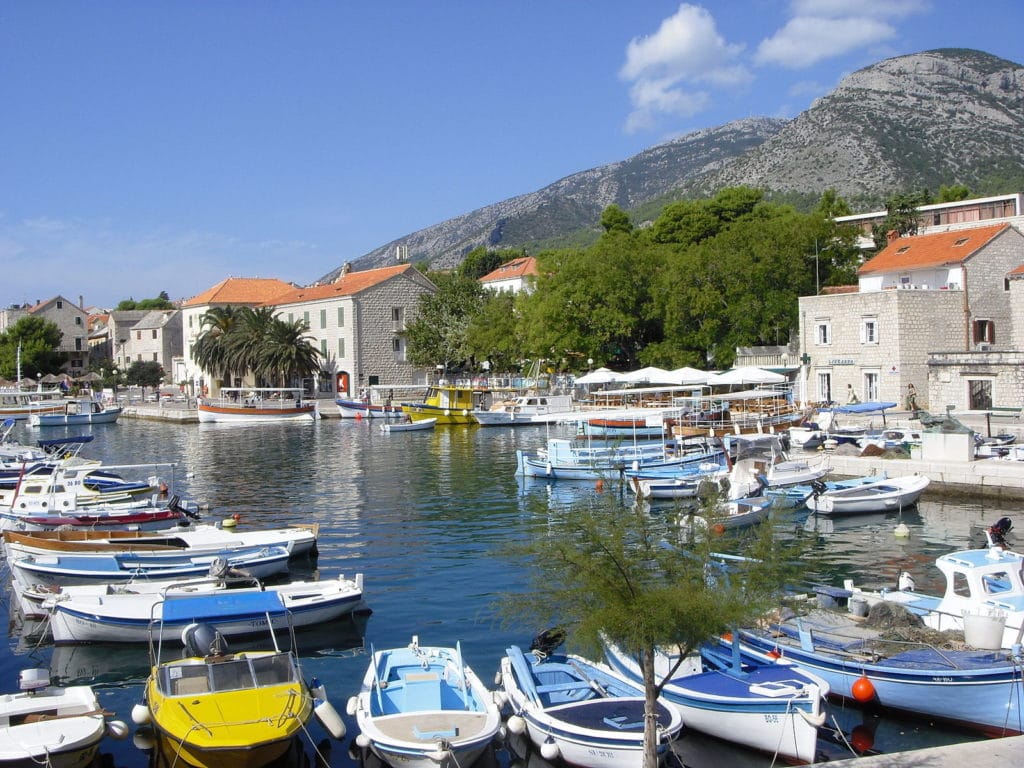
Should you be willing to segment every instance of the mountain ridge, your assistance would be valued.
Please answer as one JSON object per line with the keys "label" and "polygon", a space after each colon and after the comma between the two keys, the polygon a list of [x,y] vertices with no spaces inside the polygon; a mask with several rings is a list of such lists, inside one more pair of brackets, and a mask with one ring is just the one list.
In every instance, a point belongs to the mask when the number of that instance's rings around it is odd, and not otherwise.
{"label": "mountain ridge", "polygon": [[[835,89],[792,119],[752,117],[693,132],[654,146],[627,159],[572,174],[538,190],[477,209],[398,238],[353,260],[359,270],[393,262],[398,246],[407,246],[409,261],[427,260],[433,269],[453,268],[474,247],[521,247],[554,241],[590,229],[596,237],[600,212],[613,202],[627,211],[660,198],[707,197],[727,186],[749,185],[780,193],[817,194],[832,187],[852,204],[877,205],[895,193],[961,182],[981,194],[1012,191],[1001,184],[1024,190],[1024,66],[980,51],[950,47],[886,59],[845,76]],[[342,264],[317,282],[330,282],[342,272]]]}

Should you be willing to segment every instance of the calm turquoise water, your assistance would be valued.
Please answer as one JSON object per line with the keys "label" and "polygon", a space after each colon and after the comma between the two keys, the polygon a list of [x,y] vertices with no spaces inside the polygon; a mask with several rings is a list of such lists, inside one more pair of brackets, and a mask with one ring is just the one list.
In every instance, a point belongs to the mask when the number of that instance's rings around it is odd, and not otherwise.
{"label": "calm turquoise water", "polygon": [[[522,570],[506,556],[507,545],[521,535],[525,518],[596,492],[592,484],[560,485],[520,481],[514,476],[516,447],[535,448],[545,441],[544,428],[453,428],[387,435],[371,422],[324,420],[315,425],[176,425],[128,420],[95,428],[96,439],[84,453],[111,463],[168,462],[175,466],[161,470],[177,491],[207,506],[208,521],[241,513],[243,526],[272,527],[297,522],[320,522],[319,556],[315,564],[321,578],[360,572],[365,575],[365,597],[373,615],[357,622],[347,620],[300,633],[299,646],[306,676],[318,675],[342,715],[347,698],[356,692],[366,666],[365,650],[407,644],[414,633],[425,644],[449,645],[461,640],[466,660],[486,682],[492,679],[506,645],[527,642],[539,628],[507,626],[491,610],[499,595],[522,585]],[[901,515],[863,517],[837,523],[833,531],[819,534],[816,547],[827,556],[823,581],[851,577],[867,585],[895,584],[900,570],[911,570],[920,586],[938,586],[932,561],[940,553],[967,545],[972,530],[1013,511],[995,504],[963,499],[947,500],[926,496],[917,509]],[[146,649],[99,646],[53,648],[12,621],[7,650],[0,660],[0,690],[13,690],[22,667],[47,667],[64,684],[94,684],[104,707],[128,722],[148,671]],[[856,711],[832,708],[837,723],[860,744],[886,752],[963,740],[974,737],[929,724],[876,718]],[[771,759],[691,734],[680,744],[687,766],[771,765]],[[356,726],[346,715],[349,736],[331,744],[318,724],[312,722],[296,764],[313,763],[315,741],[331,767],[360,765],[349,753]],[[105,764],[130,767],[147,765],[152,759],[129,739],[119,743],[107,739],[103,748]],[[507,766],[517,758],[502,748],[484,764]],[[899,519],[910,527],[911,537],[899,540],[892,532]],[[314,563],[297,563],[293,574],[310,578]],[[835,758],[851,754],[825,743],[822,749]],[[19,426],[25,440],[39,435]],[[47,438],[66,433],[47,429]]]}

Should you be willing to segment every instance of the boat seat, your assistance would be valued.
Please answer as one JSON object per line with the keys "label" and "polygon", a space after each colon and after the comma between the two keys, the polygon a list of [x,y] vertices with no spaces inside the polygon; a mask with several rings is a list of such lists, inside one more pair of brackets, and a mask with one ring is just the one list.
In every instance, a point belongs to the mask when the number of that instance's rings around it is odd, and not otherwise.
{"label": "boat seat", "polygon": [[563,692],[591,687],[590,683],[585,681],[571,681],[564,683],[559,683],[543,685],[538,685],[536,689],[538,693]]}
{"label": "boat seat", "polygon": [[445,729],[436,729],[421,731],[415,724],[412,729],[414,736],[419,740],[455,739],[458,734],[458,730],[455,726]]}
{"label": "boat seat", "polygon": [[409,711],[426,711],[442,709],[441,702],[441,691],[440,678],[436,672],[417,672],[405,675],[404,680],[405,702],[405,709]]}

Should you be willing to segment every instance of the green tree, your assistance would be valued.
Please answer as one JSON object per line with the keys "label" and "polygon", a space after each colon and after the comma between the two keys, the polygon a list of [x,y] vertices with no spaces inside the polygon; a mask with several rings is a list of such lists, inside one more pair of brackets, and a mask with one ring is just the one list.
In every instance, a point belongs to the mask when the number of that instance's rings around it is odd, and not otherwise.
{"label": "green tree", "polygon": [[166,291],[161,291],[157,297],[136,301],[131,298],[123,300],[115,307],[115,311],[145,310],[156,309],[174,309],[175,305],[170,300]]}
{"label": "green tree", "polygon": [[662,338],[661,320],[652,301],[651,288],[664,263],[665,249],[652,243],[640,232],[613,232],[605,233],[596,244],[585,250],[554,251],[538,255],[538,278],[535,291],[521,302],[520,326],[526,347],[524,358],[580,360],[590,358],[605,361],[612,367],[634,368],[644,347]]}
{"label": "green tree", "polygon": [[466,334],[467,349],[471,357],[479,361],[488,360],[493,371],[512,371],[517,369],[523,357],[519,326],[516,315],[516,297],[510,292],[503,291],[495,293],[490,292],[484,298],[479,309],[470,319]]}
{"label": "green tree", "polygon": [[847,202],[842,197],[841,198],[833,187],[825,190],[813,212],[827,219],[833,219],[839,216],[846,216],[851,214],[852,212]]}
{"label": "green tree", "polygon": [[[657,766],[656,701],[673,670],[661,680],[655,673],[654,661],[656,648],[673,649],[682,659],[714,637],[756,620],[778,603],[780,586],[793,578],[796,547],[780,545],[770,525],[763,525],[748,538],[723,540],[706,536],[697,537],[682,550],[665,544],[679,541],[680,523],[673,515],[653,515],[608,493],[574,504],[565,514],[553,515],[546,509],[530,518],[536,523],[513,554],[515,564],[523,569],[529,587],[504,599],[502,608],[507,618],[540,627],[556,625],[569,627],[569,643],[589,658],[600,658],[604,636],[641,660],[645,693],[644,768]],[[727,547],[742,559],[736,561],[731,573],[724,572],[712,552]],[[717,499],[708,499],[706,512],[714,526]]]}
{"label": "green tree", "polygon": [[56,324],[36,316],[23,316],[0,336],[0,375],[12,380],[17,374],[18,349],[20,345],[21,371],[23,377],[32,377],[39,373],[56,373],[66,361],[67,355],[58,351],[63,335]]}
{"label": "green tree", "polygon": [[633,231],[633,224],[628,214],[615,204],[611,204],[605,208],[601,215],[600,224],[606,233],[618,232],[627,234]]}
{"label": "green tree", "polygon": [[474,280],[478,280],[507,262],[525,255],[524,251],[511,249],[489,250],[483,246],[479,246],[468,253],[458,268],[457,272],[460,276]]}
{"label": "green tree", "polygon": [[262,347],[254,367],[260,371],[263,378],[274,385],[285,385],[290,382],[313,376],[321,367],[321,352],[313,346],[312,338],[308,336],[309,328],[303,321],[297,320],[290,323],[276,317],[263,339]]}
{"label": "green tree", "polygon": [[958,183],[950,185],[941,185],[939,189],[938,198],[937,202],[941,203],[954,202],[966,200],[971,197],[970,189],[964,184]]}
{"label": "green tree", "polygon": [[165,375],[164,368],[156,361],[135,361],[129,367],[125,374],[126,379],[128,384],[149,387],[157,387],[163,382]]}
{"label": "green tree", "polygon": [[407,341],[407,352],[409,360],[415,365],[429,367],[440,365],[447,371],[470,366],[472,354],[468,341],[468,331],[471,320],[480,310],[484,303],[485,291],[476,280],[450,273],[437,273],[430,276],[438,290],[433,294],[426,294],[420,299],[416,318],[408,323],[403,334]]}
{"label": "green tree", "polygon": [[895,231],[899,236],[916,235],[920,224],[918,208],[923,205],[930,204],[932,200],[930,192],[925,189],[918,192],[897,194],[889,198],[886,204],[887,215],[883,223],[873,226],[873,237],[877,251],[887,246],[889,232]]}

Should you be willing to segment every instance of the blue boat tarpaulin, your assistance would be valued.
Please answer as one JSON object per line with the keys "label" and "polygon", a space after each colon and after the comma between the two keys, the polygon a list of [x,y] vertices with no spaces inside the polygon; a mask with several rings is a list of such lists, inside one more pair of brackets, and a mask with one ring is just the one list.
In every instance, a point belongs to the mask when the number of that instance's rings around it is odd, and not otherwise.
{"label": "blue boat tarpaulin", "polygon": [[274,591],[232,593],[230,589],[226,592],[168,598],[164,602],[162,612],[163,622],[182,622],[203,621],[209,618],[228,618],[263,615],[269,613],[273,615],[282,614],[287,610],[278,592]]}
{"label": "blue boat tarpaulin", "polygon": [[875,401],[868,401],[866,402],[856,403],[819,409],[825,411],[831,411],[840,413],[859,414],[876,412],[885,410],[896,406],[897,402]]}

